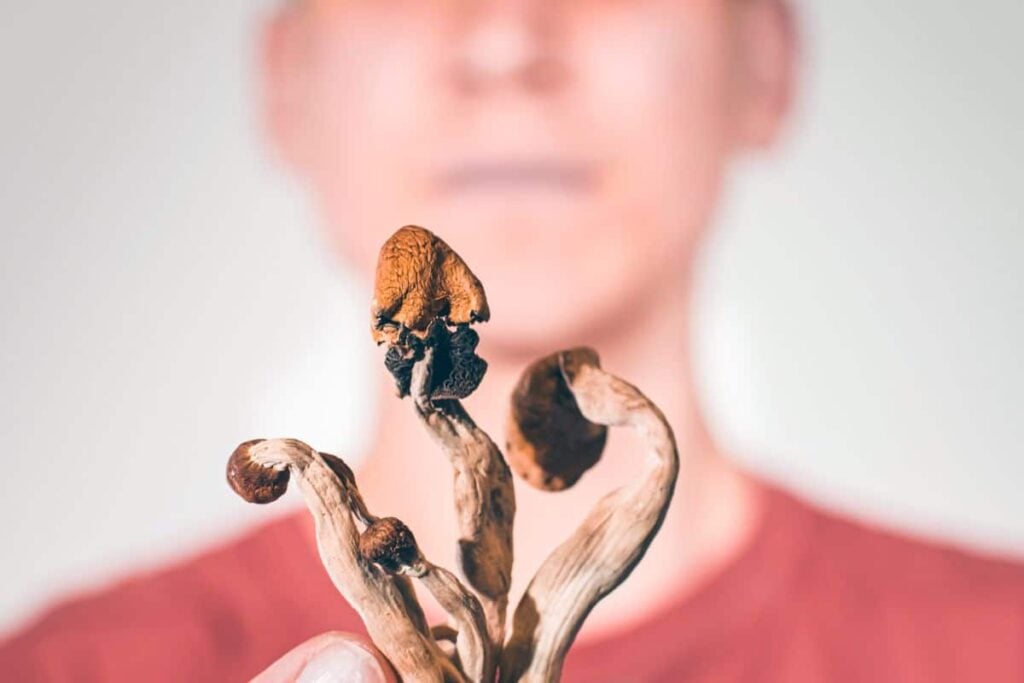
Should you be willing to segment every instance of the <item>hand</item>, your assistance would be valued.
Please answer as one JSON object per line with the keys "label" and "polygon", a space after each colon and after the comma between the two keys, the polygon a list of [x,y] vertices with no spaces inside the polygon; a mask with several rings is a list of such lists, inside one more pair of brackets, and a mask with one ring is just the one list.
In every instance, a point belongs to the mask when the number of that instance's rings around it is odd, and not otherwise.
{"label": "hand", "polygon": [[397,679],[389,664],[366,637],[347,633],[329,632],[313,638],[298,646],[283,656],[267,669],[253,679],[252,683],[396,683]]}

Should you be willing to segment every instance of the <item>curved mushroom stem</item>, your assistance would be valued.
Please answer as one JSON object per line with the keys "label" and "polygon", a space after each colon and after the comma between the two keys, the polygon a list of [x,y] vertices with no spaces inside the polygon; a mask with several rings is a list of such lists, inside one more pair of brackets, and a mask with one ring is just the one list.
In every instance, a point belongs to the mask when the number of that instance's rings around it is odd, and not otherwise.
{"label": "curved mushroom stem", "polygon": [[454,574],[422,558],[408,573],[419,579],[441,606],[452,618],[457,631],[455,643],[461,669],[470,681],[490,682],[494,680],[496,663],[487,629],[485,618],[480,602],[462,584]]}
{"label": "curved mushroom stem", "polygon": [[378,519],[370,513],[356,485],[354,474],[351,469],[341,458],[325,452],[317,452],[324,462],[337,476],[341,482],[343,491],[347,499],[348,506],[353,516],[366,527]]}
{"label": "curved mushroom stem", "polygon": [[429,397],[430,376],[433,360],[433,348],[427,348],[422,359],[413,365],[411,391],[417,413],[434,439],[446,453],[454,469],[454,489],[459,538],[458,564],[470,587],[477,593],[483,608],[491,641],[498,648],[503,641],[513,554],[512,537],[515,502],[511,472],[499,449],[485,432],[477,426],[458,400],[451,399],[432,401]]}
{"label": "curved mushroom stem", "polygon": [[[238,447],[229,461],[228,476],[232,487],[246,499],[256,502],[268,502],[283,494],[289,475],[296,480],[315,522],[318,548],[323,562],[335,586],[360,615],[372,640],[406,681],[434,681],[463,680],[431,638],[423,613],[416,601],[408,578],[391,576],[360,556],[358,546],[360,534],[353,515],[369,516],[356,489],[351,472],[340,459],[316,451],[304,443],[293,439],[273,439],[246,442]],[[252,482],[266,483],[269,478],[282,483],[274,488],[274,496],[255,497],[250,495]]]}
{"label": "curved mushroom stem", "polygon": [[520,681],[543,682],[559,680],[564,658],[586,616],[597,603],[624,580],[640,560],[663,522],[672,495],[680,466],[673,433],[661,411],[634,386],[599,369],[595,353],[587,348],[560,353],[560,369],[583,415],[592,422],[611,426],[622,425],[631,427],[645,443],[647,455],[635,480],[601,498],[578,529],[543,562],[515,611],[512,634],[502,653],[500,679],[504,682]]}
{"label": "curved mushroom stem", "polygon": [[482,608],[479,602],[452,573],[427,561],[419,549],[412,532],[399,518],[387,517],[376,521],[367,527],[359,539],[359,550],[363,558],[379,566],[388,573],[415,577],[421,581],[442,607],[452,618],[458,630],[448,636],[455,642],[455,651],[463,673],[473,682],[493,682],[495,665]]}

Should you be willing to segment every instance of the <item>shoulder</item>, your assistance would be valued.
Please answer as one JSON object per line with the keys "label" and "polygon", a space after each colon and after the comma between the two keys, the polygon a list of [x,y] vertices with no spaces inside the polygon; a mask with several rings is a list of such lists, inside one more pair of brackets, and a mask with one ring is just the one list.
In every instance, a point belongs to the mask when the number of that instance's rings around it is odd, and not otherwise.
{"label": "shoulder", "polygon": [[809,521],[807,539],[792,587],[793,609],[803,611],[799,620],[831,640],[831,649],[850,658],[869,657],[878,668],[871,672],[876,680],[1024,680],[1024,564],[1018,559],[972,550],[950,542],[921,538],[823,509],[791,495],[788,504],[799,508]]}
{"label": "shoulder", "polygon": [[980,551],[949,541],[925,538],[867,521],[839,512],[825,510],[794,495],[789,495],[791,504],[802,507],[813,521],[807,559],[818,570],[840,573],[851,584],[878,594],[895,593],[908,598],[954,601],[959,597],[975,599],[991,596],[1009,599],[1024,599],[1024,561],[1007,555]]}
{"label": "shoulder", "polygon": [[292,515],[259,527],[234,540],[167,567],[127,577],[99,591],[69,599],[49,609],[0,646],[0,668],[20,681],[216,680],[248,678],[292,646],[324,629],[343,627],[352,620],[350,611],[333,588],[298,528],[299,519]]}

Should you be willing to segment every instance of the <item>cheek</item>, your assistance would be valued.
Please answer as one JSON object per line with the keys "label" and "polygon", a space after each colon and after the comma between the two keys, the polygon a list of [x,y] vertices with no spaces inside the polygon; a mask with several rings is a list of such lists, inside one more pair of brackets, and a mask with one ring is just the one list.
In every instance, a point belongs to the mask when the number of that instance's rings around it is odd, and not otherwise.
{"label": "cheek", "polygon": [[[690,1],[669,3],[637,2],[575,18],[567,52],[573,77],[570,94],[577,131],[585,131],[587,147],[601,155],[602,184],[588,217],[563,233],[564,243],[553,243],[549,235],[526,241],[550,247],[529,257],[528,277],[514,277],[515,260],[510,260],[504,277],[493,277],[495,299],[493,331],[509,343],[550,346],[557,338],[569,344],[599,333],[612,321],[635,315],[684,277],[716,201],[728,151],[726,18],[719,2]],[[510,242],[501,253],[515,254],[516,245]],[[514,326],[511,321],[530,321],[529,326]]]}
{"label": "cheek", "polygon": [[484,278],[493,316],[486,329],[488,343],[528,355],[548,352],[556,348],[585,343],[600,345],[609,325],[632,317],[645,299],[642,294],[651,289],[652,250],[639,242],[627,240],[592,239],[567,245],[562,249],[537,250],[527,258],[496,263],[492,259],[483,261],[489,275]]}
{"label": "cheek", "polygon": [[423,121],[430,119],[436,106],[432,85],[436,80],[434,62],[438,50],[432,43],[434,32],[427,30],[431,17],[402,2],[402,13],[378,7],[364,8],[358,3],[319,22],[314,40],[308,106],[311,115],[308,145],[312,183],[337,253],[365,274],[372,271],[380,244],[398,227],[412,221],[407,209],[421,201],[424,190],[421,176],[413,171],[423,166],[429,154],[425,141]]}
{"label": "cheek", "polygon": [[579,91],[589,119],[587,123],[610,155],[605,191],[611,203],[630,213],[632,229],[645,225],[659,232],[655,241],[688,239],[685,233],[702,227],[716,195],[727,146],[727,80],[726,21],[720,2],[694,0],[668,3],[651,2],[600,13],[579,22],[573,48]]}

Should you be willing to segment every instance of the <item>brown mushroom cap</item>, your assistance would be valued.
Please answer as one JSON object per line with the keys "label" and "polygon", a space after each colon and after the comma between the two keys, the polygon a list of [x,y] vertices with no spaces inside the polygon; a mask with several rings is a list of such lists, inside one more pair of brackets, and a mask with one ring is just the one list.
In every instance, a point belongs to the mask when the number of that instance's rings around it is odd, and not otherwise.
{"label": "brown mushroom cap", "polygon": [[399,344],[404,330],[422,339],[426,336],[430,322],[441,317],[451,326],[489,320],[490,313],[482,284],[465,263],[445,242],[428,230],[419,226],[407,225],[395,232],[381,248],[376,268],[374,294],[371,310],[371,332],[376,343]]}
{"label": "brown mushroom cap", "polygon": [[468,396],[480,385],[488,364],[474,352],[480,337],[469,327],[472,323],[489,320],[490,312],[482,285],[463,260],[443,240],[422,227],[407,225],[395,232],[381,247],[376,269],[374,296],[371,305],[371,334],[377,344],[387,343],[385,366],[394,378],[399,398],[408,395],[411,381],[411,369],[427,347],[435,348],[430,395],[432,400],[460,399]]}
{"label": "brown mushroom cap", "polygon": [[409,567],[416,563],[420,554],[414,537],[410,529],[397,518],[389,517],[379,519],[370,524],[359,537],[359,551],[363,558],[379,565],[390,573],[395,573],[404,567]]}
{"label": "brown mushroom cap", "polygon": [[563,366],[571,369],[583,364],[600,365],[597,353],[588,347],[579,347],[546,356],[532,363],[522,374],[512,394],[507,433],[507,453],[512,469],[534,487],[551,491],[563,490],[574,485],[582,475],[600,459],[607,437],[607,427],[589,422],[581,413],[563,375]]}
{"label": "brown mushroom cap", "polygon": [[253,461],[250,456],[252,447],[265,441],[264,439],[254,439],[240,444],[234,451],[228,461],[226,474],[229,486],[241,497],[248,502],[263,504],[272,502],[282,496],[286,491],[290,476],[289,470],[265,466]]}

